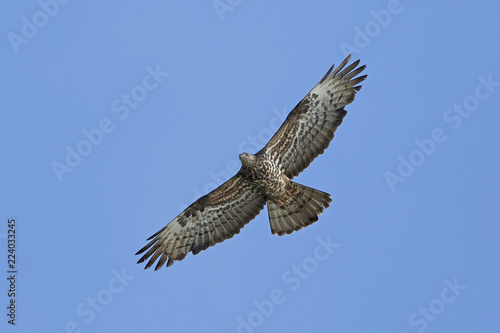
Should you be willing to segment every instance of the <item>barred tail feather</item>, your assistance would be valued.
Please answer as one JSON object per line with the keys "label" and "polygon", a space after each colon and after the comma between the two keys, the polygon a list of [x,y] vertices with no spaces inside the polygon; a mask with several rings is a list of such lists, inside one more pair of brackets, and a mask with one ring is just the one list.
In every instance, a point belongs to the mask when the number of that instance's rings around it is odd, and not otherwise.
{"label": "barred tail feather", "polygon": [[286,234],[290,234],[317,221],[319,216],[329,205],[332,201],[329,194],[294,182],[290,182],[291,189],[290,194],[284,202],[277,203],[272,200],[268,200],[268,211],[272,234],[277,234],[281,236]]}

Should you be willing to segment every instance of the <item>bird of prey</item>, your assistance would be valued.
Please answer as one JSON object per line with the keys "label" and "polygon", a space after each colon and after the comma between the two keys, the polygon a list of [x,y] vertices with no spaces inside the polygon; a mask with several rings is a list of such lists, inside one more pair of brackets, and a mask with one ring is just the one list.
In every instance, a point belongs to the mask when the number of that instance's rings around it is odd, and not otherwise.
{"label": "bird of prey", "polygon": [[149,259],[144,269],[150,268],[158,259],[155,270],[160,269],[165,263],[168,268],[176,261],[183,260],[190,251],[195,255],[211,246],[233,237],[267,205],[272,234],[285,235],[301,229],[317,221],[320,214],[328,207],[332,200],[330,194],[290,181],[307,167],[310,163],[328,147],[347,112],[343,109],[354,100],[356,94],[361,88],[360,84],[367,76],[357,76],[365,69],[364,65],[358,67],[359,59],[348,66],[350,55],[337,68],[333,65],[315,87],[295,106],[279,129],[265,146],[255,154],[243,153],[238,156],[242,164],[238,173],[217,188],[194,202],[168,224],[149,238],[149,243],[135,254],[145,253],[137,263],[141,263]]}

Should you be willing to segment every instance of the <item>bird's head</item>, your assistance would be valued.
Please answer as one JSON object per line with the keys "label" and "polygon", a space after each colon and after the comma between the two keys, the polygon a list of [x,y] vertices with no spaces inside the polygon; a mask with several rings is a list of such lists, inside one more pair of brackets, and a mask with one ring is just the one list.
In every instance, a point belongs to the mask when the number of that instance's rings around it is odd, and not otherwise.
{"label": "bird's head", "polygon": [[240,153],[239,158],[241,162],[244,166],[249,166],[253,164],[255,160],[255,156],[251,154],[245,152],[241,154]]}

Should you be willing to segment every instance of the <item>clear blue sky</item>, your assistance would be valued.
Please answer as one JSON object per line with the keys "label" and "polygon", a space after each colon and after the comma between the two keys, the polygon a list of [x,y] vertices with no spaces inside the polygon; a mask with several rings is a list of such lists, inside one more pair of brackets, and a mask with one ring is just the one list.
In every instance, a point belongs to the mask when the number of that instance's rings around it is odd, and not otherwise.
{"label": "clear blue sky", "polygon": [[[500,185],[500,87],[498,2],[492,1],[341,1],[281,2],[229,0],[197,2],[176,1],[85,3],[77,1],[35,0],[0,4],[2,120],[0,124],[2,160],[1,167],[0,284],[0,331],[5,332],[286,332],[498,332],[500,328],[500,240],[498,192]],[[135,254],[152,234],[173,219],[182,209],[239,169],[238,153],[258,151],[285,117],[332,65],[340,63],[349,51],[365,65],[368,76],[329,149],[295,180],[332,194],[333,202],[316,224],[286,237],[271,236],[266,210],[232,239],[160,271],[144,270]],[[16,328],[8,324],[7,219],[16,219]]]}

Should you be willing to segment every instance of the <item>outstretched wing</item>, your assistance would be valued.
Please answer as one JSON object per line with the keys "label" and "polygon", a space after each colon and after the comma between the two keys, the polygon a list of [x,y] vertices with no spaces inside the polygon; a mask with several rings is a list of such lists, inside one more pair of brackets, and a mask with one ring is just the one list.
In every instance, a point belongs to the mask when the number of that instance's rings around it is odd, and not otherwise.
{"label": "outstretched wing", "polygon": [[159,259],[155,269],[161,268],[166,261],[168,268],[177,260],[182,260],[190,251],[195,255],[211,246],[230,238],[239,232],[242,227],[250,221],[264,208],[266,200],[262,194],[257,193],[254,186],[238,174],[208,194],[198,199],[167,225],[149,238],[150,242],[135,254],[140,254],[147,251],[137,263],[141,263],[149,259],[145,269],[149,268]]}
{"label": "outstretched wing", "polygon": [[344,117],[347,113],[343,108],[353,101],[356,93],[361,87],[360,83],[367,77],[366,75],[357,77],[367,66],[359,66],[359,59],[345,68],[350,59],[350,55],[335,69],[333,65],[320,81],[290,113],[282,125],[266,145],[257,154],[264,155],[279,165],[284,173],[291,179],[309,166],[310,163],[328,147],[338,126],[342,123]]}

